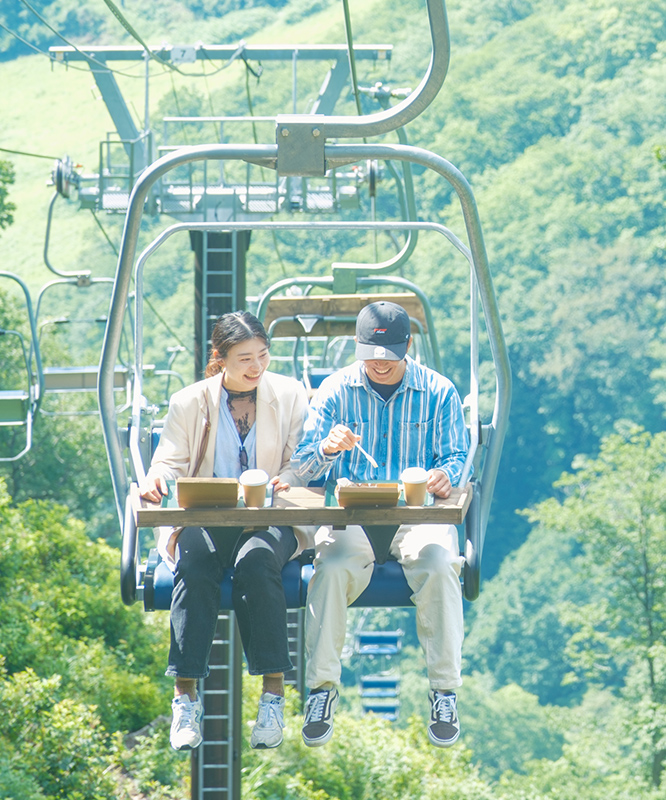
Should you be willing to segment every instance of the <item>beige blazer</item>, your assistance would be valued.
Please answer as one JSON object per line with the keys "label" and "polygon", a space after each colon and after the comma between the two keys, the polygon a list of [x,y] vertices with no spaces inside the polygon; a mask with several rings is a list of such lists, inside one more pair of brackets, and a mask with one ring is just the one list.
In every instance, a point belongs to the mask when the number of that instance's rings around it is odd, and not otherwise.
{"label": "beige blazer", "polygon": [[[213,475],[222,375],[218,374],[182,389],[172,396],[160,441],[155,451],[148,474],[149,478],[162,477],[173,480],[194,475],[197,459],[201,460],[198,476],[209,477]],[[256,431],[256,467],[266,471],[270,477],[279,476],[282,481],[295,486],[304,483],[290,468],[290,455],[300,440],[308,403],[305,387],[296,379],[265,371],[257,390]],[[173,570],[175,566],[171,551],[180,529],[159,528],[158,551]],[[293,528],[299,543],[297,553],[313,545],[314,528]],[[206,428],[209,424],[210,429],[204,452],[202,448]]]}

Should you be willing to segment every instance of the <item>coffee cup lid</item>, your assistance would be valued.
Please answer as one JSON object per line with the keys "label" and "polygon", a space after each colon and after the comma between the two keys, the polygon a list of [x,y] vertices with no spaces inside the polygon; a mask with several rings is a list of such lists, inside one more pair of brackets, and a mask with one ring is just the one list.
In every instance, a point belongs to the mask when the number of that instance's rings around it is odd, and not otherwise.
{"label": "coffee cup lid", "polygon": [[269,478],[268,474],[262,469],[251,469],[243,472],[240,476],[239,481],[242,485],[255,486],[266,484],[268,482]]}
{"label": "coffee cup lid", "polygon": [[428,473],[424,468],[418,467],[410,467],[403,470],[400,477],[403,482],[414,483],[422,483],[426,481]]}

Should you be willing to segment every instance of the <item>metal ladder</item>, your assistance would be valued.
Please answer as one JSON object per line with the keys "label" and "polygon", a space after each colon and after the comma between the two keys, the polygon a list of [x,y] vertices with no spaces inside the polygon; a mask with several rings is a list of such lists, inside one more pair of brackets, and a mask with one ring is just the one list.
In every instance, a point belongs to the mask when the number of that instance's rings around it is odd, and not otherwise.
{"label": "metal ladder", "polygon": [[204,230],[191,235],[192,248],[196,254],[195,267],[195,340],[196,356],[195,363],[201,377],[205,370],[212,330],[219,316],[245,307],[245,257],[249,243],[249,233],[245,231],[219,232]]}
{"label": "metal ladder", "polygon": [[191,780],[191,800],[240,800],[241,747],[242,715],[241,701],[242,695],[242,649],[233,611],[219,614],[209,662],[210,675],[200,684],[204,707],[204,740],[200,747],[192,751]]}
{"label": "metal ladder", "polygon": [[[210,675],[200,684],[204,707],[204,740],[201,746],[192,752],[191,777],[191,800],[241,800],[241,738],[243,734],[242,715],[242,647],[233,611],[220,613],[209,661]],[[290,656],[294,669],[285,676],[285,682],[298,690],[303,698],[304,684],[304,652],[303,647],[304,609],[288,610],[287,624]]]}

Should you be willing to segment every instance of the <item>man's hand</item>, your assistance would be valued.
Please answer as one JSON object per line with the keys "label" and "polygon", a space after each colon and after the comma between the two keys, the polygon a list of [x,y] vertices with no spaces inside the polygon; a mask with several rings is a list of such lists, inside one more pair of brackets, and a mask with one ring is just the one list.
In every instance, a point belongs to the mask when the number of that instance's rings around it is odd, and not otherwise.
{"label": "man's hand", "polygon": [[442,470],[438,469],[434,469],[429,472],[426,485],[427,491],[434,495],[443,499],[448,498],[451,493],[452,488],[450,480],[447,474]]}
{"label": "man's hand", "polygon": [[139,490],[141,497],[154,503],[161,503],[163,497],[168,495],[168,488],[165,480],[162,476],[154,478],[146,478],[139,484]]}
{"label": "man's hand", "polygon": [[322,443],[322,452],[326,455],[330,455],[345,450],[350,450],[355,446],[356,442],[360,441],[361,437],[356,435],[345,425],[337,424],[329,433]]}

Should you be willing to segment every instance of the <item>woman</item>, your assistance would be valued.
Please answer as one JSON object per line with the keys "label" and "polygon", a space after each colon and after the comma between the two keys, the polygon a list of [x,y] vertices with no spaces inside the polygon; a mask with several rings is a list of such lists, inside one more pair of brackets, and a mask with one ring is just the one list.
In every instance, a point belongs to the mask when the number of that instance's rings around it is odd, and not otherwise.
{"label": "woman", "polygon": [[[306,389],[297,380],[266,371],[270,361],[268,336],[258,319],[246,311],[223,315],[216,323],[211,339],[211,355],[204,379],[173,394],[161,438],[140,491],[143,498],[158,503],[167,490],[166,480],[186,476],[238,478],[245,469],[261,468],[269,474],[275,491],[286,490],[293,483],[301,483],[289,468],[291,453],[300,440],[307,403]],[[310,544],[307,531],[286,527],[272,528],[244,533],[235,549],[232,600],[250,673],[263,675],[263,690],[250,744],[255,748],[277,747],[283,739],[284,673],[292,668],[288,649],[286,607],[280,572],[288,560]],[[171,745],[177,750],[196,748],[202,741],[203,704],[197,693],[197,681],[208,676],[208,661],[218,616],[223,565],[214,532],[196,526],[182,529],[160,529],[159,552],[175,573],[171,609],[171,640],[167,675],[175,678]]]}

